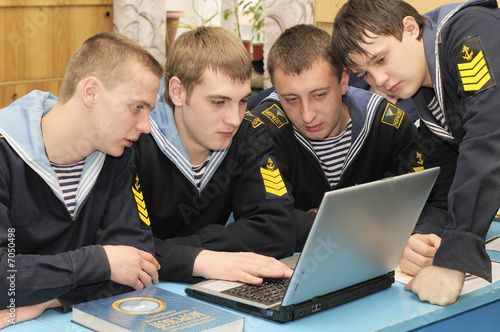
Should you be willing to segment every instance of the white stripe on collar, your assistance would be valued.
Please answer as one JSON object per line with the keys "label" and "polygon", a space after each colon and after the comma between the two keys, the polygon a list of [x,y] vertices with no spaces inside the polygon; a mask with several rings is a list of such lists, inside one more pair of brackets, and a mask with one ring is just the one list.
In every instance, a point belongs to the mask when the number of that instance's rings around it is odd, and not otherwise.
{"label": "white stripe on collar", "polygon": [[372,126],[377,109],[380,102],[383,98],[379,95],[373,94],[368,104],[367,109],[367,113],[365,122],[363,128],[359,134],[356,138],[351,147],[346,158],[342,172],[344,172],[348,167],[354,160],[363,146]]}
{"label": "white stripe on collar", "polygon": [[[161,131],[156,122],[151,119],[151,133],[161,151],[164,153],[186,178],[191,182],[194,187],[197,187],[192,170],[190,160],[171,142],[168,139]],[[230,147],[224,150],[213,151],[205,172],[201,180],[199,190],[201,191],[206,185],[208,183],[227,153]]]}
{"label": "white stripe on collar", "polygon": [[443,95],[441,78],[440,71],[439,50],[438,45],[439,47],[440,34],[442,29],[444,25],[448,23],[449,19],[459,10],[466,4],[463,3],[448,13],[441,21],[439,25],[436,30],[435,41],[435,47],[434,51],[435,55],[435,74],[436,80],[435,85],[437,89],[435,89],[435,93],[438,100],[440,106],[443,111],[443,116],[447,124],[448,122],[444,113],[444,102]]}

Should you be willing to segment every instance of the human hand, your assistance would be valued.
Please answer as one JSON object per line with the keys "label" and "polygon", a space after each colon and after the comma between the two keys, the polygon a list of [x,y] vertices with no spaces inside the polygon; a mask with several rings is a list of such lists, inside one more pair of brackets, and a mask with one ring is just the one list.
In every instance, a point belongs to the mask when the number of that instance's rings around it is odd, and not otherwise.
{"label": "human hand", "polygon": [[437,304],[443,306],[455,303],[459,296],[465,280],[465,273],[458,271],[435,266],[426,266],[404,287],[405,290],[409,290],[418,296],[421,301],[427,301],[432,304]]}
{"label": "human hand", "polygon": [[57,298],[49,301],[42,303],[34,305],[21,307],[16,307],[12,313],[9,309],[0,310],[0,329],[1,329],[10,325],[20,323],[29,320],[34,319],[41,315],[46,309],[60,307],[61,305]]}
{"label": "human hand", "polygon": [[107,255],[111,271],[111,275],[110,279],[115,282],[132,287],[136,290],[145,288],[158,283],[158,272],[160,266],[154,256],[149,253],[130,246],[116,245],[105,245],[103,247]]}
{"label": "human hand", "polygon": [[202,250],[195,259],[193,270],[193,275],[203,277],[207,279],[219,279],[233,281],[238,281],[250,284],[258,284],[262,283],[263,277],[276,278],[289,278],[293,275],[293,270],[281,262],[271,257],[261,255],[249,252],[222,252]]}
{"label": "human hand", "polygon": [[424,267],[432,265],[434,256],[441,243],[441,238],[434,234],[413,234],[409,239],[404,249],[399,262],[399,265],[402,271],[410,276],[414,276]]}

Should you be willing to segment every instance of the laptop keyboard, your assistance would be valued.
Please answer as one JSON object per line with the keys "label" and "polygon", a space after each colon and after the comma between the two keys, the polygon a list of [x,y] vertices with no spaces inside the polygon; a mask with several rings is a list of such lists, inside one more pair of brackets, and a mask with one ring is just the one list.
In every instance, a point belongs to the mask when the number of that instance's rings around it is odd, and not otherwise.
{"label": "laptop keyboard", "polygon": [[286,278],[265,278],[262,284],[258,285],[251,285],[247,284],[243,285],[227,290],[223,291],[222,293],[228,294],[242,298],[251,300],[256,301],[260,303],[266,304],[270,304],[280,302],[283,298],[290,281],[290,279]]}

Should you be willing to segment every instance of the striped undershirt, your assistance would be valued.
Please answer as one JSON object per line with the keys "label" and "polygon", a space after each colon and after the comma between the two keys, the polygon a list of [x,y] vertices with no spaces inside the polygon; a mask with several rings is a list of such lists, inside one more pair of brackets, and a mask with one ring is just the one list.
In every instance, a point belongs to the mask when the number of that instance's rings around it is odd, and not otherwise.
{"label": "striped undershirt", "polygon": [[58,178],[60,187],[63,194],[64,201],[71,216],[74,217],[74,213],[76,204],[76,200],[75,200],[79,182],[85,162],[84,160],[78,162],[69,164],[62,164],[51,162],[51,167],[55,172]]}
{"label": "striped undershirt", "polygon": [[201,164],[197,165],[191,165],[191,166],[193,173],[195,183],[198,189],[199,187],[200,189],[201,181],[202,179],[207,167],[208,163],[209,163],[212,152],[210,152],[203,162]]}
{"label": "striped undershirt", "polygon": [[451,132],[450,131],[446,122],[446,119],[444,118],[444,114],[440,106],[436,97],[435,96],[429,104],[428,103],[428,108],[431,112],[434,117],[440,122],[444,130],[445,130],[449,133]]}
{"label": "striped undershirt", "polygon": [[427,103],[427,108],[431,113],[433,117],[437,120],[439,125],[432,121],[426,121],[423,117],[422,119],[429,129],[435,134],[439,137],[446,139],[446,140],[453,139],[453,136],[450,129],[445,117],[443,111],[435,94],[433,89],[429,88],[423,88],[424,99]]}
{"label": "striped undershirt", "polygon": [[[344,163],[346,157],[351,145],[352,129],[352,123],[351,119],[342,133],[335,137],[317,140],[309,140],[327,178],[331,187],[335,187],[339,181]],[[300,134],[296,128],[295,132]]]}

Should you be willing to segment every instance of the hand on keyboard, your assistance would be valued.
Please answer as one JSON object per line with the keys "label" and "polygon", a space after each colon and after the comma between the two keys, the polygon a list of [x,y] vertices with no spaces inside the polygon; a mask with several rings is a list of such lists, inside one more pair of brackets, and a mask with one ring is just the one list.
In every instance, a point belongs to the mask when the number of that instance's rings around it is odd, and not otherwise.
{"label": "hand on keyboard", "polygon": [[290,278],[294,271],[284,264],[274,258],[248,252],[240,252],[236,253],[230,252],[219,252],[207,250],[203,250],[198,254],[194,264],[193,275],[203,277],[207,279],[218,279],[232,281],[238,281],[250,284],[261,284],[264,278]]}

